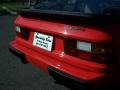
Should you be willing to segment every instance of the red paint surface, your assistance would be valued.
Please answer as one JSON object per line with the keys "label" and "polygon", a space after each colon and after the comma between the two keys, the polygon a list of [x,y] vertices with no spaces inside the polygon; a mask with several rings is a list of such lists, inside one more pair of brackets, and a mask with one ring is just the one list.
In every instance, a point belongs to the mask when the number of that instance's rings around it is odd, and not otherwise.
{"label": "red paint surface", "polygon": [[72,38],[76,39],[89,41],[94,42],[104,42],[111,39],[111,37],[105,33],[104,32],[100,32],[100,31],[87,28],[85,28],[85,31],[76,30],[72,30],[66,29],[66,25],[67,26],[69,25],[63,24],[50,22],[39,20],[30,19],[19,16],[18,17],[15,22],[16,25],[24,27],[29,28],[35,31],[40,32],[48,33],[54,35],[58,35],[64,37]]}

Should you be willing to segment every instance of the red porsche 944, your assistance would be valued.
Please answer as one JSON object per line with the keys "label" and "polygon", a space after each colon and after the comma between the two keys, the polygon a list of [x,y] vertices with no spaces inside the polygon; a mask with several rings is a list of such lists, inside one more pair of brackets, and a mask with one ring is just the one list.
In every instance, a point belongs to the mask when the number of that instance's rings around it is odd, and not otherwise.
{"label": "red porsche 944", "polygon": [[[14,40],[10,44],[9,48],[11,52],[20,58],[23,63],[31,63],[43,70],[47,72],[58,82],[68,84],[78,88],[82,87],[97,88],[103,86],[105,86],[112,81],[114,75],[113,74],[115,66],[118,64],[119,55],[118,51],[120,50],[120,43],[114,44],[119,41],[119,34],[117,33],[120,29],[119,27],[120,23],[120,0],[47,0],[42,2],[38,1],[28,9],[23,9],[17,10],[18,14],[15,21],[16,36]],[[117,32],[115,33],[112,32]]]}

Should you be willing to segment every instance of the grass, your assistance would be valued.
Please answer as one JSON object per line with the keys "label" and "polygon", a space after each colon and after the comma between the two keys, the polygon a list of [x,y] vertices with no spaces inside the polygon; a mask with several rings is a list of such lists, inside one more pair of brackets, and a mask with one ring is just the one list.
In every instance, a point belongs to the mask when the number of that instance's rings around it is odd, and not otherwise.
{"label": "grass", "polygon": [[1,3],[0,6],[0,8],[5,7],[6,7],[12,10],[23,8],[25,8],[30,7],[26,4],[28,3]]}
{"label": "grass", "polygon": [[0,12],[1,14],[8,13],[7,11],[2,8],[5,7],[12,11],[17,10],[15,9],[28,8],[29,7],[28,3],[19,3],[21,2],[17,3],[18,2],[14,3],[0,3]]}

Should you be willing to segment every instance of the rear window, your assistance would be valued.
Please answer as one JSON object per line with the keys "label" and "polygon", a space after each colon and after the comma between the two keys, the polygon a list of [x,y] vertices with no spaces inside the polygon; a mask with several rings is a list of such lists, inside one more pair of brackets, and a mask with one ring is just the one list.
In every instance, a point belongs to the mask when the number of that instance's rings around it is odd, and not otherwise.
{"label": "rear window", "polygon": [[40,1],[42,0],[37,0],[33,7],[35,9],[47,10],[62,11],[74,12],[78,12],[86,14],[96,14],[103,13],[108,10],[120,10],[120,0],[46,0]]}

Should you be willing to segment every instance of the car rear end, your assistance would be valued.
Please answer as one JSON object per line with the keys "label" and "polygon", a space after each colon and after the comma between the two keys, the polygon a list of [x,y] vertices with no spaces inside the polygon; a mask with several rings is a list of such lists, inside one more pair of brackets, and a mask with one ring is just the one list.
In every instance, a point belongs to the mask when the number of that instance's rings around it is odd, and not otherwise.
{"label": "car rear end", "polygon": [[[41,10],[39,12],[34,10],[22,10],[18,11],[19,15],[17,17],[15,21],[16,36],[14,40],[10,43],[10,47],[11,52],[20,57],[23,62],[26,63],[28,62],[33,64],[43,70],[49,73],[54,79],[58,81],[58,83],[66,84],[70,86],[78,88],[91,89],[95,89],[103,86],[107,86],[107,84],[111,83],[113,78],[112,71],[117,62],[115,61],[117,60],[115,54],[116,53],[112,40],[112,36],[104,31],[104,26],[102,22],[102,26],[100,21],[104,21],[103,16],[91,17],[85,15],[79,16],[77,12],[75,16],[74,17],[74,13],[58,12],[57,10],[56,12],[52,11],[53,12]],[[94,24],[97,23],[97,25]],[[105,24],[108,22],[104,23]]]}

